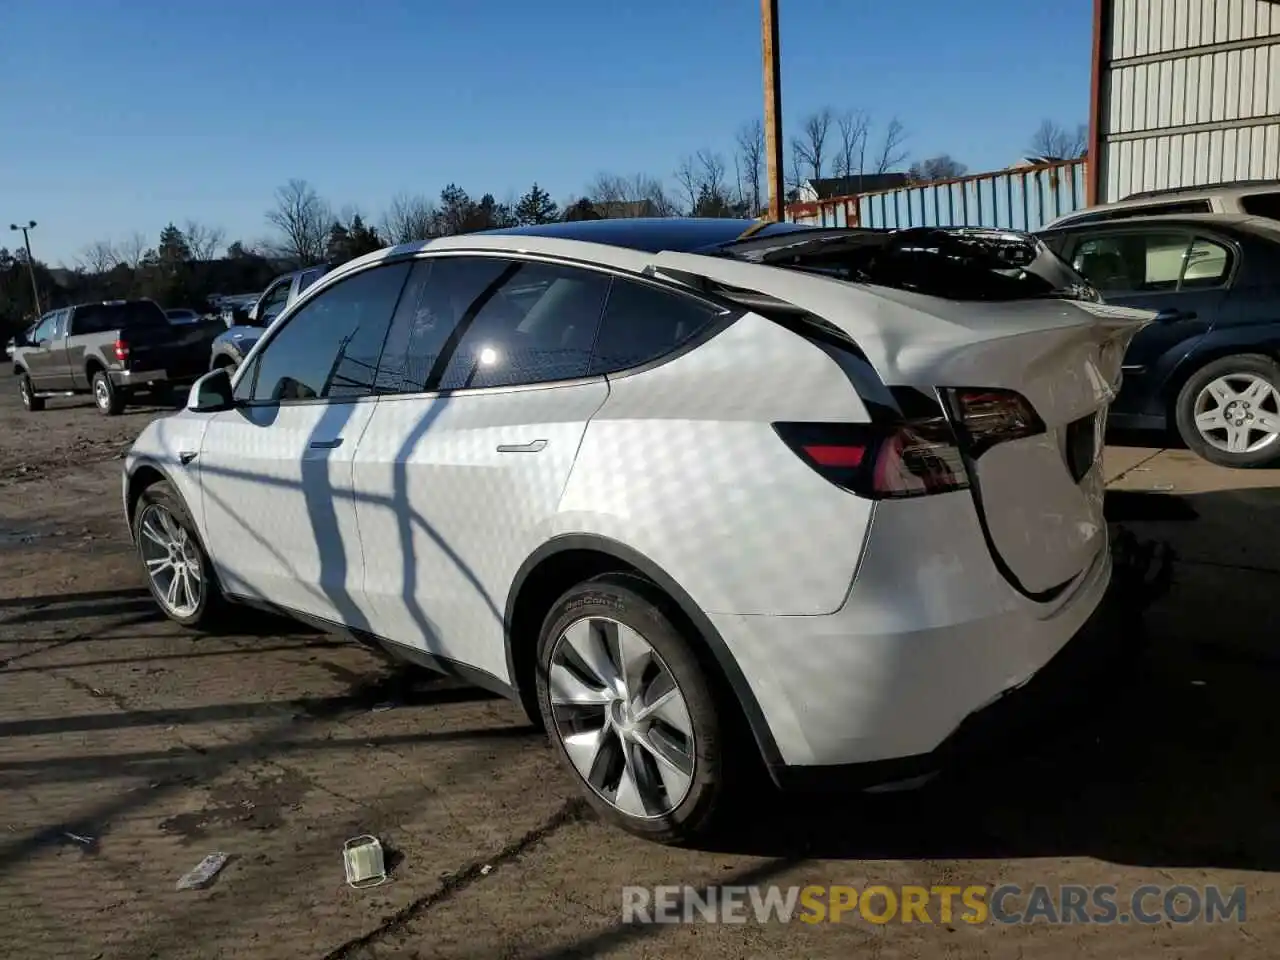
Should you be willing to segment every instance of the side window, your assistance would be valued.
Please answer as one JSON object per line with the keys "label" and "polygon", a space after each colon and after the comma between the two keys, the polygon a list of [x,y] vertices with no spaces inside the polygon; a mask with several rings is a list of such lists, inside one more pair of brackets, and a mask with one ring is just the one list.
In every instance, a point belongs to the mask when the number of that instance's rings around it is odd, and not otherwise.
{"label": "side window", "polygon": [[678,293],[640,282],[616,280],[610,294],[589,369],[592,375],[618,371],[644,364],[669,353],[724,315],[724,311]]}
{"label": "side window", "polygon": [[439,347],[431,363],[429,349],[414,353],[415,371],[429,366],[425,379],[427,389],[447,390],[535,383],[585,377],[611,278],[603,273],[565,266],[494,258],[441,258],[435,262],[425,293],[442,326],[451,329],[446,343]]}
{"label": "side window", "polygon": [[411,266],[407,261],[368,269],[343,280],[322,293],[289,318],[258,355],[254,369],[246,372],[237,383],[237,396],[260,403],[315,399],[348,399],[369,395],[390,321]]}
{"label": "side window", "polygon": [[1227,248],[1215,242],[1202,238],[1197,238],[1192,244],[1186,256],[1186,262],[1181,285],[1181,289],[1197,289],[1217,287],[1225,282],[1232,264],[1232,254]]}
{"label": "side window", "polygon": [[316,269],[304,273],[299,277],[298,284],[298,293],[299,295],[318,280],[324,275],[324,271],[320,269]]}
{"label": "side window", "polygon": [[1250,215],[1263,217],[1275,220],[1280,220],[1280,191],[1247,195],[1241,198],[1240,202],[1241,210]]}
{"label": "side window", "polygon": [[1076,248],[1071,265],[1101,292],[1157,292],[1177,289],[1190,241],[1187,235],[1175,233],[1147,233],[1127,232],[1086,238]]}
{"label": "side window", "polygon": [[269,290],[264,294],[259,312],[259,321],[265,325],[279,314],[287,304],[292,280],[285,280]]}
{"label": "side window", "polygon": [[58,314],[48,314],[35,326],[30,338],[33,343],[39,344],[52,338],[52,333],[55,319]]}

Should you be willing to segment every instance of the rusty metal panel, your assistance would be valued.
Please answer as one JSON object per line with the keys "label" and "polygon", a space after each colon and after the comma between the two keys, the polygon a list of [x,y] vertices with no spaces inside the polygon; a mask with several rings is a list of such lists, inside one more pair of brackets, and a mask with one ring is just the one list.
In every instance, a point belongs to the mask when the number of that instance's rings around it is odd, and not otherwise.
{"label": "rusty metal panel", "polygon": [[1058,217],[1082,208],[1085,204],[1086,163],[1081,159],[1058,164],[998,171],[954,180],[862,195],[858,200],[858,221],[861,226],[894,229],[921,226],[981,226],[1034,231]]}

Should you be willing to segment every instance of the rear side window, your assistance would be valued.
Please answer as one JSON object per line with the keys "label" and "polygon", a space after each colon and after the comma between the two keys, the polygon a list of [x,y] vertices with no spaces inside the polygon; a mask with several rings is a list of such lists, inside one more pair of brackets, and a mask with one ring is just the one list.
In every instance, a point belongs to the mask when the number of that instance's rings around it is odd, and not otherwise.
{"label": "rear side window", "polygon": [[1246,195],[1240,199],[1241,209],[1247,214],[1263,217],[1280,221],[1280,191]]}
{"label": "rear side window", "polygon": [[433,301],[447,300],[445,323],[454,327],[442,352],[444,366],[436,389],[442,390],[519,385],[580,378],[586,375],[611,279],[604,273],[555,264],[499,260],[490,263],[444,258],[437,262],[428,288]]}
{"label": "rear side window", "polygon": [[1204,238],[1191,239],[1187,234],[1162,232],[1143,233],[1128,232],[1106,236],[1097,236],[1082,241],[1076,249],[1073,266],[1101,292],[1154,292],[1215,287],[1224,283],[1232,264],[1232,253],[1221,244]]}
{"label": "rear side window", "polygon": [[648,363],[672,352],[722,317],[724,311],[685,296],[645,283],[616,279],[610,293],[588,371],[593,375],[620,371]]}
{"label": "rear side window", "polygon": [[111,331],[121,329],[134,329],[147,326],[168,326],[168,319],[158,305],[152,302],[128,302],[86,305],[74,308],[72,330],[73,334],[85,334]]}

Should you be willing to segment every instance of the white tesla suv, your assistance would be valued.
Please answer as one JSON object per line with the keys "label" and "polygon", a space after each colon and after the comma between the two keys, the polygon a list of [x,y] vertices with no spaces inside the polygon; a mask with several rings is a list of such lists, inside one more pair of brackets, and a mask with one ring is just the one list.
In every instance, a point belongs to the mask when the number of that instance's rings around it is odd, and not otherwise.
{"label": "white tesla suv", "polygon": [[1151,315],[1102,305],[1083,281],[1032,236],[973,230],[827,230],[726,220],[620,220],[548,225],[440,239],[363,256],[326,275],[275,320],[234,375],[214,370],[195,385],[184,412],[151,423],[125,460],[124,507],[153,595],[169,619],[202,626],[231,600],[290,613],[515,698],[541,724],[599,812],[628,831],[662,842],[691,841],[731,802],[734,772],[761,759],[779,785],[866,770],[882,780],[929,764],[968,718],[1034,675],[1076,635],[1093,628],[1111,573],[1100,461],[1102,431],[1128,341]]}

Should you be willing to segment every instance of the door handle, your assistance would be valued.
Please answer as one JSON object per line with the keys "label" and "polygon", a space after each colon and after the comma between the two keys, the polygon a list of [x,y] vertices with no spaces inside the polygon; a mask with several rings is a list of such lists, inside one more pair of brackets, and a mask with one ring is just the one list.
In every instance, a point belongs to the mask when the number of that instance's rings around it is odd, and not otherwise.
{"label": "door handle", "polygon": [[181,451],[178,455],[180,464],[184,466],[189,465],[197,456],[197,452],[193,451]]}
{"label": "door handle", "polygon": [[1196,319],[1197,315],[1195,311],[1186,311],[1173,308],[1159,311],[1154,319],[1158,322],[1171,322]]}
{"label": "door handle", "polygon": [[523,444],[498,444],[497,451],[501,453],[535,453],[544,449],[547,444],[546,439],[539,439]]}
{"label": "door handle", "polygon": [[343,438],[340,437],[329,440],[315,440],[310,443],[311,449],[335,449],[341,446],[343,442]]}

